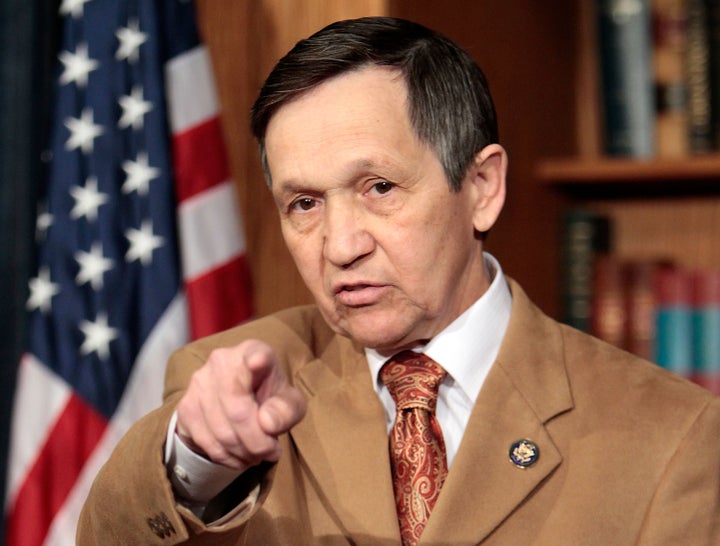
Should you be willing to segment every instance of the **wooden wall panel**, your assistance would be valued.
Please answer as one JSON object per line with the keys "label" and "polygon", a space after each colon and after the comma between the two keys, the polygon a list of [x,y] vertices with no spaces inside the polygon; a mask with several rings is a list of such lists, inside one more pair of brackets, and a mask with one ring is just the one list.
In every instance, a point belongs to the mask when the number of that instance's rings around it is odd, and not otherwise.
{"label": "wooden wall panel", "polygon": [[286,249],[280,232],[276,209],[264,181],[255,144],[249,133],[249,112],[261,83],[276,61],[299,40],[335,20],[385,13],[385,0],[195,0],[201,32],[209,49],[214,67],[232,173],[237,183],[239,204],[246,233],[248,256],[253,275],[256,312],[258,316],[292,305],[312,301]]}

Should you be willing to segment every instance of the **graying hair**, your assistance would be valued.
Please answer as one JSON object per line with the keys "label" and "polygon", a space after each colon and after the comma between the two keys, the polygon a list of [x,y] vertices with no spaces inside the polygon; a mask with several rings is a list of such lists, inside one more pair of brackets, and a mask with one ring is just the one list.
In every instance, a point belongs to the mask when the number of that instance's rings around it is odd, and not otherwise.
{"label": "graying hair", "polygon": [[499,142],[495,109],[484,74],[468,53],[448,39],[421,25],[406,20],[386,17],[367,17],[333,23],[300,42],[278,62],[266,80],[252,109],[251,130],[258,142],[263,166],[268,183],[272,184],[265,146],[265,134],[269,121],[278,109],[303,93],[338,75],[372,65],[396,68],[404,79],[408,92],[410,122],[418,137],[432,147],[442,165],[451,189],[459,192],[467,170],[477,153],[488,144]]}

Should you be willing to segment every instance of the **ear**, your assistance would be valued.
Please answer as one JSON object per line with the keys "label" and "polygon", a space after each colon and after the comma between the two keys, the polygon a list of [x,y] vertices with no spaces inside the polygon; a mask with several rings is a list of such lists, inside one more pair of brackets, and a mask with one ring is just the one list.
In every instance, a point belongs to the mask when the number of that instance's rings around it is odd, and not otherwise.
{"label": "ear", "polygon": [[466,183],[474,186],[476,196],[473,217],[473,223],[476,230],[482,233],[489,231],[496,221],[503,207],[506,193],[506,177],[508,161],[507,154],[504,148],[498,144],[490,144],[481,150],[476,156],[467,173]]}

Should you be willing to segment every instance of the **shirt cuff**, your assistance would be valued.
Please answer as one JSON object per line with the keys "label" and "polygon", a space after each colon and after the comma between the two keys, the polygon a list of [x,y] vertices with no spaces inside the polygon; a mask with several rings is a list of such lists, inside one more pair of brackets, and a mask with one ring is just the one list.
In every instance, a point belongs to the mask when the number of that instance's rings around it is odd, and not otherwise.
{"label": "shirt cuff", "polygon": [[175,431],[177,419],[176,411],[170,421],[166,439],[164,460],[173,489],[177,497],[195,504],[205,504],[216,496],[240,475],[243,471],[217,464],[191,450],[182,440]]}

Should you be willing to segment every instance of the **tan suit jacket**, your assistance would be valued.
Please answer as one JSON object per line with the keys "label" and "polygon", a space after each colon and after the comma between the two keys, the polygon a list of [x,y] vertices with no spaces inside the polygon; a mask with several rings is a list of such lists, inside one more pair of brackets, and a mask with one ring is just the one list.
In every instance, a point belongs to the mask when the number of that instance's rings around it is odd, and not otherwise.
{"label": "tan suit jacket", "polygon": [[[192,344],[175,354],[168,366],[164,407],[142,420],[127,434],[97,478],[80,519],[79,545],[207,544],[220,545],[399,544],[390,474],[385,420],[361,347],[331,332],[315,308],[310,306],[284,312]],[[424,545],[504,545],[527,544],[553,546],[688,545],[720,545],[720,398],[636,358],[549,319],[534,306],[517,284],[510,281],[513,303],[510,325],[499,354],[479,395],[459,450],[421,541]],[[260,498],[254,506],[234,509],[220,526],[207,527],[174,500],[163,462],[163,442],[171,413],[191,375],[215,347],[233,345],[248,337],[262,338],[276,348],[292,381],[308,399],[307,416],[284,439],[281,461],[263,476]],[[535,465],[523,470],[513,465],[508,458],[509,445],[524,437],[538,444],[540,455]]]}

